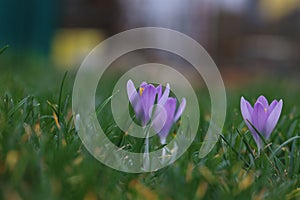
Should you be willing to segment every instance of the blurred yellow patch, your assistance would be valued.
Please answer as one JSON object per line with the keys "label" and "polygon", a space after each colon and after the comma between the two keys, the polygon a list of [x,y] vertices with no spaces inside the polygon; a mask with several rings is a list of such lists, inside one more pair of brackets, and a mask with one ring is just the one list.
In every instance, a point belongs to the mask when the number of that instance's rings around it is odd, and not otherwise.
{"label": "blurred yellow patch", "polygon": [[55,112],[53,110],[53,114],[54,120],[55,121],[57,128],[58,126],[59,131],[61,128],[61,127],[59,123],[58,118]]}
{"label": "blurred yellow patch", "polygon": [[75,175],[70,177],[66,180],[71,184],[76,185],[81,183],[83,180],[84,179],[82,175]]}
{"label": "blurred yellow patch", "polygon": [[259,0],[260,6],[260,10],[263,16],[270,20],[279,20],[294,11],[300,8],[300,1],[298,0],[261,0],[260,2]]}
{"label": "blurred yellow patch", "polygon": [[89,192],[84,196],[84,200],[97,200],[98,199],[96,194],[95,193],[90,191],[91,192]]}
{"label": "blurred yellow patch", "polygon": [[40,123],[39,122],[35,124],[34,129],[35,133],[39,138],[41,136],[42,132],[40,127]]}
{"label": "blurred yellow patch", "polygon": [[75,165],[75,166],[80,164],[80,162],[81,164],[83,160],[83,156],[81,155],[80,155],[73,161],[73,165]]}
{"label": "blurred yellow patch", "polygon": [[245,133],[248,129],[245,127],[243,127],[242,129],[242,133],[243,131]]}
{"label": "blurred yellow patch", "polygon": [[69,69],[72,67],[79,65],[92,49],[101,42],[104,38],[103,34],[100,30],[96,29],[75,28],[73,29],[61,29],[56,32],[53,40],[52,47],[52,58],[56,65],[65,69]]}
{"label": "blurred yellow patch", "polygon": [[67,142],[66,142],[65,138],[62,138],[62,146],[65,147],[67,146]]}
{"label": "blurred yellow patch", "polygon": [[216,182],[216,178],[208,168],[204,166],[200,166],[202,167],[199,167],[199,171],[202,176],[210,183],[212,183]]}
{"label": "blurred yellow patch", "polygon": [[242,178],[239,182],[239,185],[238,186],[240,191],[242,191],[246,189],[250,186],[251,186],[254,181],[254,177],[252,173],[250,173],[248,174]]}
{"label": "blurred yellow patch", "polygon": [[300,188],[298,188],[294,190],[293,191],[286,195],[286,199],[288,200],[295,199],[300,199]]}
{"label": "blurred yellow patch", "polygon": [[265,199],[265,194],[267,191],[264,187],[259,193],[259,194],[254,195],[252,199],[255,200],[261,200]]}
{"label": "blurred yellow patch", "polygon": [[158,198],[157,194],[149,188],[141,183],[140,182],[139,180],[135,179],[129,183],[129,187],[135,191],[138,195],[138,198],[136,199],[151,200],[157,200]]}
{"label": "blurred yellow patch", "polygon": [[204,197],[206,193],[208,187],[208,183],[206,182],[200,182],[200,183],[197,188],[196,195],[197,199],[200,198],[200,199]]}
{"label": "blurred yellow patch", "polygon": [[190,162],[191,163],[188,163],[186,174],[186,182],[190,182],[192,179],[192,174],[194,166],[194,164]]}
{"label": "blurred yellow patch", "polygon": [[30,138],[32,134],[32,130],[30,126],[30,124],[29,126],[26,122],[25,124],[24,122],[23,127],[25,131],[25,133],[22,137],[22,141],[26,142]]}
{"label": "blurred yellow patch", "polygon": [[10,171],[13,171],[15,167],[18,162],[19,158],[19,154],[18,151],[14,150],[12,150],[8,152],[6,157],[6,161],[5,162],[8,167]]}

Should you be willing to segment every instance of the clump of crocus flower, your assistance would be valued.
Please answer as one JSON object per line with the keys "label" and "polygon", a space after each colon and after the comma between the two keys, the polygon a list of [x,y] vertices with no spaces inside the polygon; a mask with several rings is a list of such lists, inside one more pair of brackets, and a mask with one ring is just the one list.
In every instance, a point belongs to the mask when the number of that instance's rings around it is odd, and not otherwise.
{"label": "clump of crocus flower", "polygon": [[251,133],[258,147],[259,152],[262,147],[262,140],[257,131],[261,134],[262,137],[267,140],[270,136],[276,125],[279,119],[281,112],[283,104],[282,100],[279,101],[275,100],[269,105],[268,101],[264,96],[260,96],[257,100],[253,107],[252,107],[248,101],[243,98],[245,97],[241,97],[240,108],[241,106],[241,112],[245,122]]}
{"label": "clump of crocus flower", "polygon": [[147,84],[146,82],[142,82],[140,86],[137,91],[133,82],[130,79],[127,83],[127,92],[129,100],[132,106],[135,113],[137,119],[141,121],[141,126],[146,126],[152,117],[151,125],[158,135],[162,144],[166,144],[166,139],[171,129],[173,124],[179,119],[185,109],[186,101],[184,97],[181,103],[177,109],[177,102],[176,98],[169,97],[170,91],[170,87],[168,83],[163,93],[162,85],[155,86],[151,84]]}

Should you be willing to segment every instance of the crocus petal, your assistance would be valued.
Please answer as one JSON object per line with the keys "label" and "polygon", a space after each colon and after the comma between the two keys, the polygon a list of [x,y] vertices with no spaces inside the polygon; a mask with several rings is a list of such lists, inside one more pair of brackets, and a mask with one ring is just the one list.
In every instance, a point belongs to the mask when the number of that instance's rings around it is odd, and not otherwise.
{"label": "crocus petal", "polygon": [[145,82],[143,82],[140,84],[140,88],[142,88],[146,86],[147,85],[149,85]]}
{"label": "crocus petal", "polygon": [[253,137],[258,147],[258,149],[260,149],[262,145],[262,142],[259,136],[253,127],[252,115],[254,111],[253,110],[253,109],[248,101],[243,98],[245,97],[241,97],[240,108],[241,106],[241,112],[245,122]]}
{"label": "crocus petal", "polygon": [[253,111],[253,109],[248,101],[243,98],[245,97],[241,97],[240,106],[242,115],[246,123],[247,123],[247,121],[248,119],[251,123],[252,121],[252,116],[251,118]]}
{"label": "crocus petal", "polygon": [[277,99],[276,101],[275,99],[270,105],[267,110],[267,114],[269,117],[270,114],[276,106],[278,103]]}
{"label": "crocus petal", "polygon": [[156,96],[156,88],[152,85],[150,84],[145,86],[141,96],[140,101],[142,102],[144,113],[144,115],[142,119],[142,125],[146,125],[150,118],[152,113],[152,110],[149,109],[152,108],[154,104]]}
{"label": "crocus petal", "polygon": [[251,127],[251,129],[248,127],[250,131],[251,132],[255,142],[257,144],[258,150],[262,149],[263,145],[263,142],[261,138],[255,130]]}
{"label": "crocus petal", "polygon": [[158,104],[164,105],[167,100],[169,96],[170,90],[170,85],[167,83],[166,87],[162,96],[160,96],[162,97],[158,99]]}
{"label": "crocus petal", "polygon": [[182,114],[185,108],[186,104],[186,100],[187,99],[183,98],[181,103],[178,108],[176,114],[174,118],[174,122],[176,122]]}
{"label": "crocus petal", "polygon": [[133,82],[131,81],[133,80],[128,80],[127,85],[127,92],[129,100],[134,97],[137,93],[136,89]]}
{"label": "crocus petal", "polygon": [[168,98],[165,104],[164,103],[164,108],[167,114],[167,118],[163,128],[162,129],[158,134],[160,138],[161,143],[164,144],[171,128],[173,124],[173,121],[176,108],[176,104],[177,102],[175,98]]}
{"label": "crocus petal", "polygon": [[127,83],[127,92],[129,100],[132,106],[137,117],[141,117],[143,114],[142,106],[140,101],[139,96],[137,92],[133,82],[130,79]]}
{"label": "crocus petal", "polygon": [[154,110],[155,108],[155,110],[151,126],[157,134],[158,133],[161,131],[165,124],[168,116],[167,117],[167,113],[163,105],[157,104],[156,103]]}
{"label": "crocus petal", "polygon": [[160,85],[156,87],[157,93],[157,99],[160,99],[162,94],[162,85]]}
{"label": "crocus petal", "polygon": [[257,101],[254,106],[254,110],[252,116],[252,122],[255,128],[262,134],[266,133],[264,129],[267,118],[267,111],[265,107],[259,102]]}
{"label": "crocus petal", "polygon": [[269,104],[268,105],[268,101],[265,97],[261,95],[257,100],[257,102],[260,102],[263,106],[264,108],[268,108]]}
{"label": "crocus petal", "polygon": [[283,102],[284,101],[280,100],[271,112],[268,118],[267,119],[266,123],[265,132],[266,135],[265,136],[267,140],[270,136],[270,135],[275,127],[278,121],[282,110]]}

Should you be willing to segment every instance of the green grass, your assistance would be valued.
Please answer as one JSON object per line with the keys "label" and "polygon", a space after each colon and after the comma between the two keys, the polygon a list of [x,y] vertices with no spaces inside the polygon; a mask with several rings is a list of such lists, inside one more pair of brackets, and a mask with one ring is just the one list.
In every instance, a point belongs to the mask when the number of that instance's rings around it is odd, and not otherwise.
{"label": "green grass", "polygon": [[[44,79],[42,72],[34,76],[29,71],[27,76],[22,77],[23,73],[9,73],[1,75],[0,124],[0,199],[67,199],[179,199],[300,199],[300,141],[299,137],[300,119],[299,103],[300,93],[296,84],[282,80],[271,82],[257,82],[239,89],[228,89],[228,109],[226,121],[221,137],[211,153],[203,159],[199,159],[198,153],[209,123],[209,96],[203,88],[198,91],[201,110],[200,125],[196,138],[188,150],[182,157],[173,164],[156,172],[140,174],[130,174],[117,171],[107,167],[96,160],[87,152],[76,132],[73,121],[71,107],[71,96],[74,74],[70,74],[66,77],[61,73],[46,73],[49,79],[58,81],[48,81],[46,86],[32,85],[32,81],[25,81],[26,77],[36,77],[36,83]],[[270,100],[274,98],[283,98],[284,102],[283,112],[279,122],[267,143],[266,147],[259,155],[254,140],[243,122],[239,109],[239,101],[242,94],[253,103],[260,94],[264,94]],[[99,119],[104,121],[108,129],[115,126],[105,108],[110,106],[108,99],[103,107],[99,107]],[[123,134],[118,134],[114,142],[124,145],[128,144],[135,145],[134,140]],[[108,98],[111,85],[108,85],[105,95],[99,94],[99,105]]]}

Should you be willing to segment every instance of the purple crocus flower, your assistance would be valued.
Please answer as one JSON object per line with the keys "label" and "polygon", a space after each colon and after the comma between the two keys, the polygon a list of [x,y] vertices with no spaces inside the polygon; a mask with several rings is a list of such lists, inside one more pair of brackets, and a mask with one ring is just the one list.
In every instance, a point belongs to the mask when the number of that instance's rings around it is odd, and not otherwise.
{"label": "purple crocus flower", "polygon": [[[155,87],[151,84],[144,82],[141,84],[137,92],[133,82],[130,79],[127,83],[127,93],[131,104],[137,117],[141,122],[143,127],[147,124],[152,116],[153,116],[152,124],[151,125],[158,134],[160,138],[161,143],[164,144],[171,128],[174,123],[179,119],[185,108],[186,102],[185,98],[183,98],[181,104],[176,111],[177,103],[176,98],[169,97],[170,87],[168,83],[163,93],[161,85]],[[156,99],[156,106],[153,114],[153,111],[155,101]]]}
{"label": "purple crocus flower", "polygon": [[165,144],[166,143],[166,139],[171,129],[173,124],[179,119],[183,112],[185,108],[186,104],[186,100],[184,97],[183,99],[177,110],[177,102],[176,98],[170,97],[169,96],[164,104],[160,104],[158,99],[158,105],[160,109],[157,109],[157,114],[155,113],[153,122],[153,126],[154,130],[159,134],[161,144]]}
{"label": "purple crocus flower", "polygon": [[[282,100],[279,101],[275,100],[269,105],[268,101],[267,100],[264,96],[260,96],[257,100],[253,108],[248,101],[243,98],[245,97],[241,97],[240,108],[241,106],[241,112],[245,122],[251,132],[254,139],[257,144],[259,151],[262,147],[262,141],[260,137],[256,131],[255,130],[256,129],[266,140],[269,138],[279,119],[281,112],[283,104]],[[254,130],[253,126],[256,128]]]}

